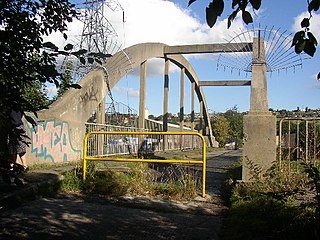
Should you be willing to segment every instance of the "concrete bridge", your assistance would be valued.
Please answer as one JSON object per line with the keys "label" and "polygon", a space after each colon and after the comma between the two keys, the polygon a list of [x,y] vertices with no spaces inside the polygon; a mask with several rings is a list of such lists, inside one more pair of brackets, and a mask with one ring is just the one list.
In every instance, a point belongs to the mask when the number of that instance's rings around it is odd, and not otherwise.
{"label": "concrete bridge", "polygon": [[[168,124],[169,64],[171,62],[178,66],[181,70],[180,115],[184,114],[184,102],[183,94],[185,75],[192,84],[191,106],[192,122],[194,122],[194,112],[195,96],[197,97],[200,107],[200,123],[204,122],[205,128],[203,134],[207,136],[209,145],[213,147],[217,145],[211,129],[207,103],[202,90],[202,86],[240,85],[251,86],[250,113],[245,117],[244,130],[245,135],[244,158],[256,162],[264,167],[268,167],[275,158],[275,118],[268,111],[266,80],[266,65],[264,51],[264,43],[262,38],[256,38],[253,43],[223,44],[209,44],[174,46],[170,46],[160,43],[147,43],[135,45],[118,52],[99,68],[87,74],[79,83],[82,89],[70,89],[47,109],[42,111],[38,112],[38,125],[34,128],[28,124],[27,133],[30,137],[31,142],[27,158],[34,162],[61,162],[77,160],[81,158],[84,134],[85,135],[85,123],[93,112],[97,110],[99,122],[104,122],[105,98],[109,91],[127,74],[134,68],[140,66],[140,91],[139,114],[139,128],[144,128],[146,97],[146,76],[147,60],[154,58],[163,58],[165,62],[164,70],[163,131],[168,131]],[[200,82],[193,68],[182,54],[231,52],[236,51],[253,51],[252,72],[252,81],[220,81]],[[183,128],[183,117],[180,122],[181,131]],[[249,175],[244,167],[244,176]],[[191,129],[194,130],[194,124]]]}

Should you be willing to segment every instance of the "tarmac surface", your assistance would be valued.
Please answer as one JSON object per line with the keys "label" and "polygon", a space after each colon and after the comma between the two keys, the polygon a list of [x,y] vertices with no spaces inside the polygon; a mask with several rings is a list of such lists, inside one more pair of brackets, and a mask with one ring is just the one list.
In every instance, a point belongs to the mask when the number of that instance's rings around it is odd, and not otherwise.
{"label": "tarmac surface", "polygon": [[207,185],[206,198],[198,197],[193,201],[185,202],[180,202],[144,197],[133,197],[125,196],[120,198],[106,199],[101,197],[57,192],[61,176],[61,172],[67,170],[63,168],[58,168],[51,170],[32,171],[26,174],[25,178],[26,184],[22,187],[0,183],[0,239],[154,239],[208,239],[219,240],[222,221],[228,209],[222,199],[222,189],[224,182],[225,173],[241,154],[241,151],[216,151],[208,154],[207,159]]}

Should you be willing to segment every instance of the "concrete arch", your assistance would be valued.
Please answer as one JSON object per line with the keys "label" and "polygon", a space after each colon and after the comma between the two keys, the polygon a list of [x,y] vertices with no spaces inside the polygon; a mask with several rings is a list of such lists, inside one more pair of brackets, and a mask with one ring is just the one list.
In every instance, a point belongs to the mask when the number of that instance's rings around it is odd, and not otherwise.
{"label": "concrete arch", "polygon": [[[93,112],[103,100],[109,91],[104,77],[107,77],[110,90],[132,69],[138,66],[143,62],[153,58],[167,58],[181,68],[185,68],[185,72],[191,82],[194,82],[196,86],[196,93],[199,101],[203,101],[204,111],[204,120],[209,129],[210,142],[215,141],[212,133],[206,101],[203,93],[200,87],[198,78],[194,70],[187,60],[183,56],[178,54],[172,55],[165,55],[164,50],[167,45],[160,43],[142,43],[127,48],[117,53],[112,57],[100,68],[89,72],[85,77],[80,80],[79,85],[83,88],[79,89],[70,89],[47,109],[38,112],[39,119],[43,125],[43,129],[47,129],[47,121],[53,122],[53,126],[60,126],[63,122],[68,129],[69,136],[63,136],[58,134],[61,129],[54,129],[56,137],[50,140],[56,143],[63,139],[65,141],[60,143],[61,146],[66,143],[66,139],[72,142],[66,144],[74,147],[69,148],[69,156],[61,155],[63,159],[59,159],[51,157],[55,162],[78,159],[82,148],[82,140],[85,133],[85,129],[84,124]],[[39,155],[39,148],[30,150]],[[33,137],[39,140],[39,136],[31,136],[31,141],[35,141]],[[37,134],[36,131],[32,131],[29,125],[30,130],[29,134]],[[53,136],[50,132],[43,134]]]}

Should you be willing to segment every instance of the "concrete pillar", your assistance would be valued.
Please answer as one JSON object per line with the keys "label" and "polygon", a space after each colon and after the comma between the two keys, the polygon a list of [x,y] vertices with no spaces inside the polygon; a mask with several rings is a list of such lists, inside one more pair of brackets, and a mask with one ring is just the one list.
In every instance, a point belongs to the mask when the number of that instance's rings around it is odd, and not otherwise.
{"label": "concrete pillar", "polygon": [[199,103],[200,107],[199,118],[199,123],[200,133],[203,134],[203,110],[204,106],[202,98]]}
{"label": "concrete pillar", "polygon": [[[185,68],[181,68],[180,85],[180,114],[179,118],[180,126],[180,132],[183,132],[184,120],[184,97],[185,79]],[[180,140],[180,148],[182,149],[184,145],[184,137],[185,136],[181,135]]]}
{"label": "concrete pillar", "polygon": [[[99,104],[97,109],[96,116],[96,123],[101,124],[105,124],[106,122],[105,114],[106,110],[106,106],[105,108],[106,102],[106,98],[103,98],[102,102]],[[98,135],[97,140],[97,145],[96,147],[98,155],[103,155],[104,151],[104,136],[102,135]],[[104,127],[101,126],[97,131],[103,131],[105,130]]]}
{"label": "concrete pillar", "polygon": [[[195,116],[194,106],[195,100],[194,102],[195,96],[195,82],[192,82],[191,89],[191,114],[190,118],[191,124],[191,130],[193,133],[195,126],[194,122]],[[194,136],[192,136],[192,150],[194,147]]]}
{"label": "concrete pillar", "polygon": [[180,131],[183,131],[184,117],[184,89],[185,81],[184,83],[185,79],[184,80],[185,69],[183,68],[181,69],[180,84],[180,120],[179,118],[180,124]]}
{"label": "concrete pillar", "polygon": [[190,122],[191,120],[191,130],[194,131],[194,123],[195,113],[194,109],[195,97],[195,82],[192,82],[191,91],[191,117]]}
{"label": "concrete pillar", "polygon": [[[163,132],[167,132],[168,130],[168,104],[169,98],[168,100],[169,94],[169,59],[165,59],[164,85],[164,90],[163,109]],[[163,148],[164,150],[168,148],[167,135],[164,135],[163,140]]]}
{"label": "concrete pillar", "polygon": [[[252,79],[251,84],[250,107],[250,111],[244,118],[244,135],[243,158],[243,163],[242,178],[244,181],[255,180],[251,177],[259,173],[261,177],[265,171],[271,167],[276,158],[276,117],[272,115],[272,113],[268,111],[267,86],[266,72],[265,51],[263,38],[254,38],[253,45]],[[259,168],[258,173],[255,169]]]}
{"label": "concrete pillar", "polygon": [[140,64],[140,84],[139,103],[139,113],[138,124],[138,128],[143,129],[145,128],[145,115],[146,97],[146,61],[144,61],[144,62]]}

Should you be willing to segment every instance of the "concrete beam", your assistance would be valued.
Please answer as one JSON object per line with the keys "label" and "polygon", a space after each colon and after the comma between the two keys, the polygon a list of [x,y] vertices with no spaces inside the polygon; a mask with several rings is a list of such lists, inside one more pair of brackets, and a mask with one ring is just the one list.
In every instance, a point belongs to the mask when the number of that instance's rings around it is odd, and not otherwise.
{"label": "concrete beam", "polygon": [[211,53],[232,52],[251,52],[252,50],[252,43],[247,42],[249,43],[236,43],[214,44],[200,44],[188,45],[166,46],[164,48],[164,54],[190,54],[207,53]]}
{"label": "concrete beam", "polygon": [[226,80],[224,81],[199,81],[199,86],[249,86],[251,85],[251,81],[249,80]]}

